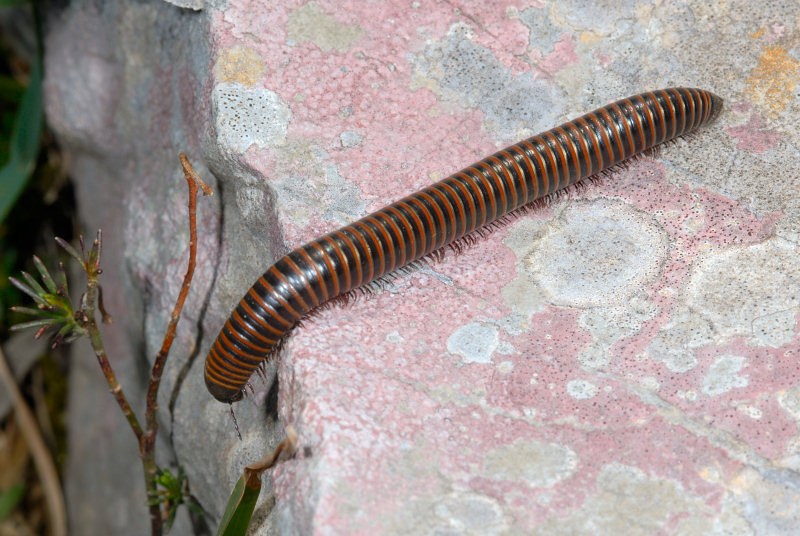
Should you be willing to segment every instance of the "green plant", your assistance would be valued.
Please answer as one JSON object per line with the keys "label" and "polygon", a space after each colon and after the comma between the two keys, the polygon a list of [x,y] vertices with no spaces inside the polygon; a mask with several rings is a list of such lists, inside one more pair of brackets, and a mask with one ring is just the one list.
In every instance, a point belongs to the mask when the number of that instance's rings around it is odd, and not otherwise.
{"label": "green plant", "polygon": [[[12,285],[33,299],[36,307],[16,306],[12,308],[16,313],[29,315],[32,319],[13,326],[13,330],[37,328],[35,337],[40,337],[47,332],[53,332],[52,346],[68,343],[79,337],[88,336],[92,347],[112,393],[135,434],[140,448],[150,511],[152,535],[159,535],[172,526],[178,507],[183,504],[196,511],[201,511],[188,494],[184,472],[179,467],[177,476],[155,464],[155,441],[158,428],[156,400],[161,377],[175,334],[182,307],[189,290],[195,267],[196,251],[196,200],[199,186],[205,195],[211,195],[211,189],[196,175],[186,157],[182,153],[180,157],[189,189],[190,254],[186,274],[159,352],[155,359],[147,392],[144,429],[140,424],[113,372],[96,320],[98,311],[104,323],[111,323],[111,318],[103,307],[102,294],[99,278],[101,274],[102,234],[100,230],[88,251],[84,239],[80,238],[80,252],[63,239],[55,238],[59,246],[78,262],[86,277],[86,288],[76,308],[71,301],[65,267],[60,262],[55,278],[38,257],[32,259],[40,280],[26,272],[22,272],[22,279],[10,277]],[[245,535],[261,488],[261,474],[283,459],[293,454],[296,448],[297,437],[291,425],[287,430],[287,438],[267,457],[246,467],[229,500],[218,534],[228,536]]]}
{"label": "green plant", "polygon": [[[66,273],[63,263],[59,263],[59,282],[55,280],[40,259],[34,255],[33,260],[42,282],[38,283],[35,278],[26,272],[21,272],[25,282],[13,277],[9,277],[10,282],[18,289],[32,298],[36,304],[36,308],[17,306],[12,307],[13,311],[31,316],[36,319],[14,325],[11,329],[15,331],[34,327],[38,328],[35,338],[39,338],[48,329],[58,330],[51,345],[54,347],[63,342],[69,342],[87,333],[86,327],[87,317],[83,310],[74,311],[70,300]],[[94,285],[98,276],[101,238],[101,233],[99,232],[88,257],[83,253],[84,260],[64,239],[56,238],[58,244],[71,255],[80,261],[90,280],[94,276]],[[82,238],[81,240],[82,250],[85,250]]]}
{"label": "green plant", "polygon": [[182,480],[159,468],[155,461],[155,447],[158,428],[157,411],[157,396],[161,378],[168,355],[176,334],[176,330],[182,308],[189,291],[196,263],[196,202],[199,188],[206,195],[211,195],[211,189],[196,175],[185,154],[180,157],[189,190],[189,202],[190,252],[187,270],[160,349],[154,361],[146,397],[145,426],[141,425],[116,377],[107,355],[97,320],[98,311],[104,323],[112,320],[104,309],[99,278],[101,274],[102,234],[100,230],[88,251],[82,238],[79,252],[63,239],[56,238],[57,244],[79,263],[86,277],[86,287],[76,308],[70,298],[66,274],[63,264],[59,264],[58,277],[54,278],[42,262],[34,256],[34,262],[40,281],[24,271],[22,279],[10,278],[12,284],[34,300],[36,307],[14,307],[13,311],[31,316],[32,320],[16,325],[12,329],[37,328],[36,338],[48,331],[54,331],[53,345],[69,342],[78,337],[87,336],[113,395],[133,431],[139,445],[150,511],[151,531],[154,536],[162,534],[165,522],[174,519],[174,507],[185,502],[180,495],[183,489]]}
{"label": "green plant", "polygon": [[204,513],[201,507],[190,496],[184,471],[180,466],[177,475],[173,475],[169,469],[159,469],[157,474],[156,481],[160,488],[158,495],[155,499],[151,499],[150,505],[163,505],[164,509],[166,527],[166,531],[169,531],[173,524],[179,505],[184,504],[193,511],[198,514]]}

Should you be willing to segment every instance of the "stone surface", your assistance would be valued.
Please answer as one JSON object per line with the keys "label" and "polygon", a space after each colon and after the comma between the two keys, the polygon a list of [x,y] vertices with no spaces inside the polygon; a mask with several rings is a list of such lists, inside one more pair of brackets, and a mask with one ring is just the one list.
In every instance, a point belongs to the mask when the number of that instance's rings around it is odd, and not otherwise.
{"label": "stone surface", "polygon": [[[175,154],[185,150],[218,192],[200,203],[200,265],[161,392],[163,461],[182,465],[213,526],[242,467],[271,450],[289,422],[300,432],[301,453],[272,472],[258,516],[261,534],[792,534],[800,521],[800,386],[798,318],[800,213],[798,173],[800,53],[794,3],[700,2],[425,2],[379,3],[289,2],[280,6],[245,0],[232,0],[191,11],[157,2],[75,2],[48,17],[47,100],[49,120],[72,153],[86,232],[103,225],[107,240],[106,285],[118,323],[108,329],[126,386],[140,393],[185,268],[187,245],[185,194]],[[383,291],[343,308],[324,309],[294,332],[278,364],[278,418],[264,407],[272,378],[235,409],[245,440],[236,441],[227,407],[212,400],[202,387],[202,358],[233,305],[276,256],[467,165],[502,146],[629,94],[674,85],[704,87],[726,98],[726,109],[715,125],[511,223],[461,253],[388,283]],[[141,506],[138,468],[121,419],[89,363],[74,380],[72,411],[71,512],[76,533],[142,533],[144,507],[99,511],[105,497]],[[178,533],[202,530],[184,519]]]}

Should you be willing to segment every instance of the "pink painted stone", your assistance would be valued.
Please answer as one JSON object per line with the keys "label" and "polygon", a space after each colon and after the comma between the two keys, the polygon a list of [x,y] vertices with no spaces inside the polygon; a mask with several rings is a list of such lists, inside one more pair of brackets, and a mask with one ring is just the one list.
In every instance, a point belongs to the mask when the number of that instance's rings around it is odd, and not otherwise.
{"label": "pink painted stone", "polygon": [[781,136],[775,130],[766,128],[767,125],[764,119],[756,114],[751,114],[747,122],[740,126],[726,128],[726,132],[733,138],[738,140],[736,147],[757,154],[763,153],[775,146],[778,142]]}
{"label": "pink painted stone", "polygon": [[[643,159],[608,179],[508,225],[457,256],[391,282],[385,291],[347,306],[323,310],[292,334],[280,365],[280,418],[298,428],[305,453],[275,470],[276,506],[295,533],[338,534],[561,534],[567,532],[623,533],[631,527],[624,511],[635,512],[645,533],[709,532],[712,526],[744,519],[732,482],[753,470],[763,476],[779,459],[790,457],[798,433],[796,420],[779,398],[800,383],[791,358],[800,348],[795,327],[784,313],[800,305],[800,294],[772,302],[773,283],[735,274],[749,269],[746,261],[780,256],[769,266],[798,261],[797,251],[773,236],[778,213],[762,213],[688,178],[697,160],[727,158],[719,124],[653,160]],[[484,7],[421,2],[400,9],[383,4],[337,5],[313,2],[264,13],[254,2],[233,2],[217,21],[220,47],[246,44],[258,52],[268,71],[255,85],[272,92],[292,110],[284,142],[242,155],[278,192],[277,208],[287,248],[293,248],[464,166],[500,146],[626,94],[668,83],[669,75],[634,88],[625,77],[614,79],[625,58],[606,42],[595,42],[570,25],[580,13],[555,21],[545,6]],[[752,120],[727,130],[741,148],[758,153],[777,144],[777,134]],[[604,80],[604,89],[565,106],[552,104],[579,90],[567,73],[583,68]],[[688,79],[674,58],[653,68],[701,86],[708,84],[701,70]],[[762,314],[775,316],[762,335],[748,329]],[[670,158],[684,152],[691,163],[676,169]],[[785,284],[800,283],[797,268],[787,271]],[[709,271],[724,266],[727,271],[709,280]],[[528,122],[530,102],[541,102]],[[532,20],[527,43],[519,37]],[[517,101],[516,87],[531,101]]]}

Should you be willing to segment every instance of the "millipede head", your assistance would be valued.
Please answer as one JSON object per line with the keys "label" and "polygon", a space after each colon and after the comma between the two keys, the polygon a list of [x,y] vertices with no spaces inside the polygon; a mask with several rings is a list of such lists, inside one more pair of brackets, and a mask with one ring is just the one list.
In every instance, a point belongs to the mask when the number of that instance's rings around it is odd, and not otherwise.
{"label": "millipede head", "polygon": [[242,389],[233,389],[222,385],[210,379],[208,373],[205,376],[205,381],[207,388],[214,398],[221,402],[228,403],[237,402],[243,398],[243,394]]}

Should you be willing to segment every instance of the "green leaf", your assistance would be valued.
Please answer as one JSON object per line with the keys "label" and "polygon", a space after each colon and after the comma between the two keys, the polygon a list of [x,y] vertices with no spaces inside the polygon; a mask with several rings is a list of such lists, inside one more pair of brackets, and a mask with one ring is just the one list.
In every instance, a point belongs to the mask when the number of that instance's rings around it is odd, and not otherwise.
{"label": "green leaf", "polygon": [[19,280],[13,277],[9,277],[8,279],[12,285],[18,289],[31,297],[35,301],[40,304],[46,304],[45,300],[37,294],[35,290],[32,289]]}
{"label": "green leaf", "polygon": [[25,487],[23,483],[18,483],[0,494],[0,521],[6,519],[15,508],[23,496],[25,491]]}
{"label": "green leaf", "polygon": [[100,265],[100,261],[102,250],[102,229],[98,229],[96,238],[93,242],[88,258],[87,267],[93,273],[98,273]]}
{"label": "green leaf", "polygon": [[10,331],[17,331],[29,328],[31,327],[48,326],[54,323],[52,319],[42,319],[40,320],[35,320],[16,324],[10,327]]}
{"label": "green leaf", "polygon": [[40,316],[42,311],[39,309],[35,309],[27,307],[21,306],[14,306],[10,309],[16,313],[26,314],[34,316]]}
{"label": "green leaf", "polygon": [[38,257],[39,256],[33,255],[33,261],[35,266],[40,274],[42,280],[49,292],[55,295],[57,291],[57,287],[49,272],[43,263]]}
{"label": "green leaf", "polygon": [[28,272],[22,271],[21,274],[30,288],[38,295],[44,299],[47,293],[44,289]]}
{"label": "green leaf", "polygon": [[254,482],[246,483],[244,474],[237,482],[228,502],[216,536],[245,536],[261,489],[260,482],[258,478],[258,487],[251,487]]}
{"label": "green leaf", "polygon": [[42,70],[41,61],[37,58],[34,62],[28,85],[25,91],[15,118],[10,137],[9,152],[9,159],[0,170],[0,224],[3,221],[23,190],[35,167],[36,160],[39,150],[43,119],[42,98]]}
{"label": "green leaf", "polygon": [[82,255],[78,253],[76,249],[70,245],[67,241],[59,237],[55,237],[55,240],[60,247],[61,247],[71,256],[82,266],[84,265],[86,261]]}
{"label": "green leaf", "polygon": [[288,425],[286,431],[286,438],[277,446],[273,452],[257,462],[246,466],[231,495],[218,530],[217,536],[245,536],[261,489],[261,474],[266,470],[272,467],[281,460],[293,455],[296,449],[298,438],[293,426]]}
{"label": "green leaf", "polygon": [[178,475],[173,475],[169,469],[157,468],[156,484],[164,489],[159,489],[156,495],[150,498],[148,504],[151,506],[159,506],[166,510],[167,516],[165,527],[165,533],[170,530],[174,522],[178,508],[182,504],[184,504],[195,512],[201,514],[205,514],[197,503],[190,497],[185,474],[182,467],[178,467]]}
{"label": "green leaf", "polygon": [[85,333],[85,330],[77,327],[73,324],[64,324],[52,341],[52,348],[54,348],[62,343],[68,343],[73,341]]}
{"label": "green leaf", "polygon": [[59,285],[60,294],[64,296],[68,296],[69,294],[68,280],[65,267],[63,263],[59,261],[60,287]]}

